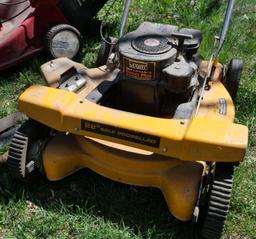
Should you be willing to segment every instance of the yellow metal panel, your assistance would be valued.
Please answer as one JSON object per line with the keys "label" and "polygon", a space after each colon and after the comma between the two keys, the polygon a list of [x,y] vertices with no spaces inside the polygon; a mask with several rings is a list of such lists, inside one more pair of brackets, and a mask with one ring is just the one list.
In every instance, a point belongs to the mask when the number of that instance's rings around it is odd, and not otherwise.
{"label": "yellow metal panel", "polygon": [[[228,108],[226,117],[208,108],[206,113],[201,113],[196,117],[185,121],[170,119],[157,118],[130,113],[112,109],[95,104],[86,100],[81,101],[78,95],[66,91],[42,86],[33,86],[23,93],[20,98],[19,109],[30,117],[51,127],[63,132],[67,132],[101,139],[151,151],[155,153],[190,161],[242,161],[248,142],[248,131],[246,127],[240,125],[234,124],[232,119],[234,115],[233,105]],[[132,132],[137,132],[161,138],[159,147],[154,147],[146,145],[142,142],[140,143],[129,140],[129,135],[124,140],[117,137],[103,134],[102,132],[93,132],[81,129],[81,120],[85,120],[102,124],[128,130]],[[101,130],[110,130],[104,126]],[[230,156],[230,152],[234,152],[231,160]],[[215,84],[221,89],[221,85]],[[131,137],[135,134],[131,132]],[[234,140],[230,139],[234,136]]]}

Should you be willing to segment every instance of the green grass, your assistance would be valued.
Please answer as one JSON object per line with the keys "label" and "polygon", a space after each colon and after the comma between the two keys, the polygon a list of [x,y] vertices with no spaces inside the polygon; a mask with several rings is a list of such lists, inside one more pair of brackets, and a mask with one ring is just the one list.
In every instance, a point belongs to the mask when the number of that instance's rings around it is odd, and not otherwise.
{"label": "green grass", "polygon": [[[170,215],[160,191],[153,189],[147,189],[127,186],[113,182],[86,170],[80,172],[60,182],[51,183],[40,177],[36,185],[27,186],[11,180],[4,165],[0,165],[0,238],[150,238],[154,239],[179,238],[191,238],[191,223],[179,223]],[[226,63],[233,57],[243,58],[245,64],[243,77],[237,102],[237,114],[236,121],[246,125],[250,128],[250,136],[249,147],[245,162],[240,167],[236,169],[233,199],[226,227],[224,238],[256,238],[256,163],[255,159],[256,129],[256,29],[256,6],[254,0],[237,0],[233,17],[232,25],[224,48],[220,56],[221,62]],[[141,21],[151,21],[174,24],[201,29],[205,38],[200,51],[205,58],[210,56],[214,34],[218,33],[221,27],[226,0],[204,0],[190,1],[166,0],[152,1],[142,0],[133,2],[128,30],[134,29]],[[38,70],[40,65],[47,60],[42,56],[20,67],[0,74],[0,118],[5,116],[16,110],[18,97],[21,92],[30,85],[36,83],[42,83]],[[100,46],[100,40],[98,36],[86,38],[81,62],[89,66],[93,66]],[[105,30],[111,34],[118,36],[118,28],[121,5],[116,4],[106,19],[112,23]],[[104,18],[106,8],[99,14],[99,18]]]}

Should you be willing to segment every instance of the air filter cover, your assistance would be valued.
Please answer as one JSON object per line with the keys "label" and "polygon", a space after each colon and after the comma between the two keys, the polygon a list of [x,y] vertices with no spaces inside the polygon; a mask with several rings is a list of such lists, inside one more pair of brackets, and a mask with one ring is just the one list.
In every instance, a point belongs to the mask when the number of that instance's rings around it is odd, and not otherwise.
{"label": "air filter cover", "polygon": [[167,52],[171,50],[173,48],[172,47],[168,38],[160,35],[153,35],[149,34],[149,35],[140,36],[133,40],[132,43],[133,48],[138,51],[142,53],[149,54],[162,54]]}

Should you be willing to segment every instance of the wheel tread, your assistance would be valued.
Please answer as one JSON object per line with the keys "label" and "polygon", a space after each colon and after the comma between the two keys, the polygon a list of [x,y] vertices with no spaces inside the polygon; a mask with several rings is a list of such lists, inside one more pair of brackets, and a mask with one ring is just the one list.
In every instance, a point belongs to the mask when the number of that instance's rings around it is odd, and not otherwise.
{"label": "wheel tread", "polygon": [[203,222],[201,234],[204,239],[220,239],[224,229],[225,223],[230,206],[230,204],[233,182],[233,165],[222,165],[216,164],[215,174],[211,185],[208,202],[208,206],[205,218]]}

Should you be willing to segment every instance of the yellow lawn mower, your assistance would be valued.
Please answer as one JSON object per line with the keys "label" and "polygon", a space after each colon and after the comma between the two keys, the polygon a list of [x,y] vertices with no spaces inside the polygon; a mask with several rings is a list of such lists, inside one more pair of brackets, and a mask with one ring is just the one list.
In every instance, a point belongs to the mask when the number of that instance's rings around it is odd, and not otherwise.
{"label": "yellow lawn mower", "polygon": [[29,120],[18,129],[10,145],[8,161],[9,169],[13,176],[22,179],[27,179],[34,170],[39,169],[50,181],[58,181],[83,168],[88,168],[110,179],[127,184],[149,187],[158,187],[162,192],[171,213],[181,221],[194,221],[197,226],[196,235],[208,239],[221,238],[230,203],[233,179],[233,168],[243,160],[248,142],[248,127],[234,123],[235,113],[234,103],[242,71],[242,64],[240,60],[233,59],[227,68],[218,62],[217,58],[222,47],[229,27],[234,1],[230,0],[228,6],[221,38],[216,40],[214,53],[209,61],[203,60],[197,53],[202,40],[201,31],[185,28],[180,29],[176,26],[146,22],[142,23],[135,31],[124,34],[131,1],[127,0],[125,5],[120,34],[120,39],[104,38],[98,59],[103,65],[93,69],[88,68],[67,58],[61,58],[48,62],[40,67],[48,86],[35,85],[27,89],[19,98],[19,110],[28,116]]}

